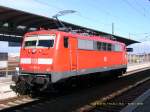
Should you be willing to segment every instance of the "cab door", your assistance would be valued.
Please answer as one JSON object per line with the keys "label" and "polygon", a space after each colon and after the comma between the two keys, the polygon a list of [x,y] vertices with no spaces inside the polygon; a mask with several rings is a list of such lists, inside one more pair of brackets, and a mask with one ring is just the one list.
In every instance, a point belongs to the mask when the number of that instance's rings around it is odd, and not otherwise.
{"label": "cab door", "polygon": [[70,54],[70,59],[71,71],[76,71],[77,69],[77,39],[75,38],[71,38],[73,37],[69,38]]}

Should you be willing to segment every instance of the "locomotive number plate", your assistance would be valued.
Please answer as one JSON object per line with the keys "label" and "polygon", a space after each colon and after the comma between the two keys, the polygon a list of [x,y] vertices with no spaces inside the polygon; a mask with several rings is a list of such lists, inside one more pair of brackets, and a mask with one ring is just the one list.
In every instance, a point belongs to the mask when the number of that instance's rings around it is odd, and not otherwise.
{"label": "locomotive number plate", "polygon": [[39,61],[35,58],[32,58],[31,60],[31,64],[37,64],[38,62]]}

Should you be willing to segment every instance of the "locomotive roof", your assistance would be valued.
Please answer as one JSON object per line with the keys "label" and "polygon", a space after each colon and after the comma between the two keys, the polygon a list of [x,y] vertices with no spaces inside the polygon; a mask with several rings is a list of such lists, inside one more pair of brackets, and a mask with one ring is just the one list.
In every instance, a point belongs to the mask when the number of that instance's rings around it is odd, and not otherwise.
{"label": "locomotive roof", "polygon": [[61,34],[65,36],[72,37],[76,37],[77,38],[91,40],[103,42],[112,43],[117,43],[122,45],[126,45],[125,44],[116,40],[113,40],[102,36],[88,35],[82,35],[82,33],[76,33],[68,32],[60,31],[55,29],[53,30],[41,30],[32,32],[28,32],[26,35],[39,35],[44,34],[42,35],[47,34],[54,34],[52,33],[57,34]]}

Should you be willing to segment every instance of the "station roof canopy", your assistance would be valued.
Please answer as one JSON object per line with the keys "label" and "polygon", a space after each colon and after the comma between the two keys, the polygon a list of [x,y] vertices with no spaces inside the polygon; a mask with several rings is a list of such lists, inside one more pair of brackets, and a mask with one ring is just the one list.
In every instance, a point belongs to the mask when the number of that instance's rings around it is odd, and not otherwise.
{"label": "station roof canopy", "polygon": [[[33,31],[38,29],[42,27],[42,28],[49,29],[56,29],[57,27],[56,21],[55,19],[42,16],[19,10],[18,10],[11,8],[3,6],[0,6],[0,41],[18,42],[21,42],[22,38],[22,37],[25,33],[29,31]],[[88,31],[92,32],[96,35],[99,35],[107,37],[112,37],[116,39],[116,40],[124,43],[127,45],[134,44],[132,43],[137,43],[138,41],[133,40],[125,38],[125,37],[118,36],[116,35],[112,35],[108,33],[85,27],[84,27],[70,23],[61,21],[66,25],[64,26],[66,26],[74,30],[79,29],[77,30]]]}

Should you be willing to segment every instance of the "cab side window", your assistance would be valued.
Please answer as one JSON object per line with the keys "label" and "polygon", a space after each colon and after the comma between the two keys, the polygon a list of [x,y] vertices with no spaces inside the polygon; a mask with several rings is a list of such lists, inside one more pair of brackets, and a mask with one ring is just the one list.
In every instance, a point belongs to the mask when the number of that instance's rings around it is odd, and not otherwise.
{"label": "cab side window", "polygon": [[69,46],[68,39],[69,38],[65,36],[64,39],[64,48],[68,48]]}

